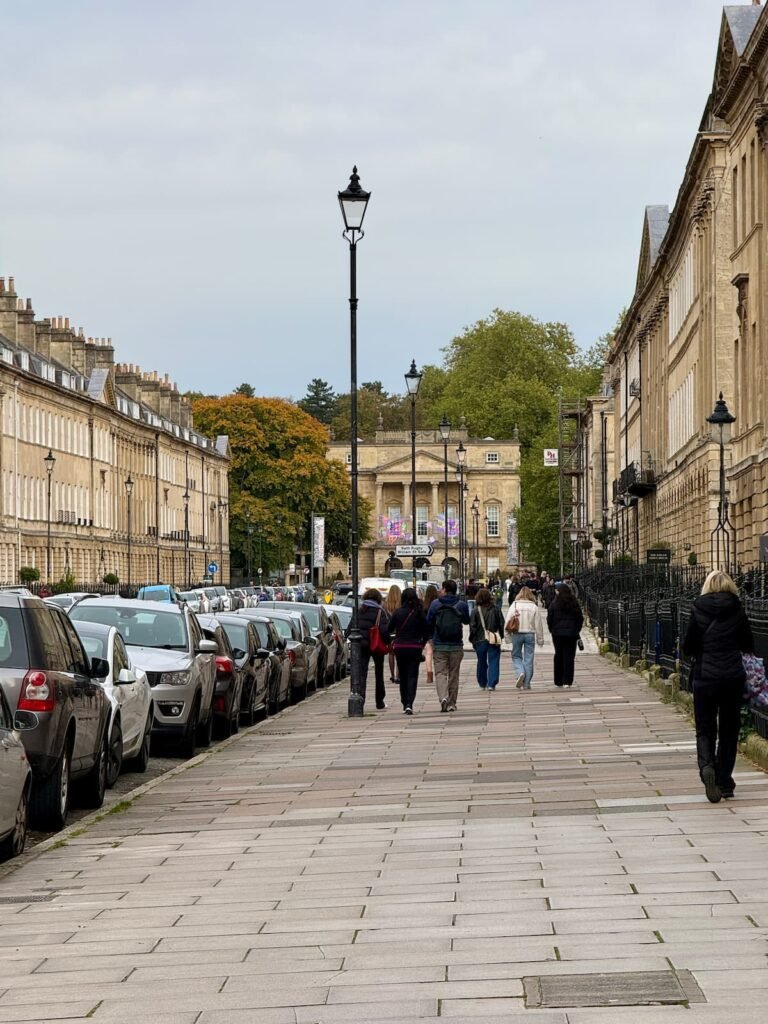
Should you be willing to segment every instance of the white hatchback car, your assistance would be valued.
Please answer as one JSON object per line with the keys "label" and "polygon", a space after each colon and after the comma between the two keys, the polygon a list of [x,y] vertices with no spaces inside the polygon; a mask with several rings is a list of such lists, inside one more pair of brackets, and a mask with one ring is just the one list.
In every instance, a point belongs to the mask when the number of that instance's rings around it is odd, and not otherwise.
{"label": "white hatchback car", "polygon": [[100,658],[109,664],[109,674],[99,681],[105,689],[110,702],[109,743],[108,747],[107,786],[113,787],[125,762],[131,761],[131,768],[139,772],[146,771],[150,753],[150,737],[153,721],[153,704],[151,690],[146,673],[131,662],[123,638],[115,626],[80,620],[73,623],[89,658]]}
{"label": "white hatchback car", "polygon": [[25,845],[28,827],[29,800],[32,782],[31,768],[27,759],[24,746],[18,734],[23,729],[34,727],[36,716],[29,712],[17,712],[15,720],[1,687],[0,689],[0,862],[22,853]]}

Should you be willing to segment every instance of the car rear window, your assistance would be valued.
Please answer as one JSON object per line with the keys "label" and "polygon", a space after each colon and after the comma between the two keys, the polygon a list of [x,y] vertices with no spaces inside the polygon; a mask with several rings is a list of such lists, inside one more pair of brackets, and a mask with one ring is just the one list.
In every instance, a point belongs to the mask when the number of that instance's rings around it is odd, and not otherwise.
{"label": "car rear window", "polygon": [[9,608],[0,611],[0,668],[29,668],[25,633],[19,608]]}
{"label": "car rear window", "polygon": [[267,625],[261,622],[256,622],[254,624],[261,646],[268,649],[270,647],[269,638],[269,633]]}
{"label": "car rear window", "polygon": [[85,649],[90,659],[99,658],[107,660],[107,644],[104,638],[86,635],[81,634],[80,638]]}

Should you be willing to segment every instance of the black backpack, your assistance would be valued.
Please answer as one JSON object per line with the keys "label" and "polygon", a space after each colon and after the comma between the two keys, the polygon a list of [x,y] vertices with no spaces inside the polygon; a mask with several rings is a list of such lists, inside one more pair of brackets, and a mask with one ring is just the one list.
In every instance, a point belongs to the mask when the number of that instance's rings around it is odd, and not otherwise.
{"label": "black backpack", "polygon": [[453,605],[441,604],[434,618],[434,642],[463,646],[463,629],[460,614]]}

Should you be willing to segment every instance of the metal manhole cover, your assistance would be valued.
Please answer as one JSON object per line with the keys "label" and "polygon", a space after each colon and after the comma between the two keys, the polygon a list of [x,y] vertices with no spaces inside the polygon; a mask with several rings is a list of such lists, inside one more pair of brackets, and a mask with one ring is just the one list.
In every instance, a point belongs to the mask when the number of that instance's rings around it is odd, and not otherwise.
{"label": "metal manhole cover", "polygon": [[13,896],[0,896],[0,905],[31,903],[46,902],[54,899],[57,893],[48,893],[46,894],[36,894]]}
{"label": "metal manhole cover", "polygon": [[567,976],[534,976],[523,978],[526,1008],[560,1008],[616,1006],[668,1005],[707,1002],[690,971],[669,971],[573,975]]}

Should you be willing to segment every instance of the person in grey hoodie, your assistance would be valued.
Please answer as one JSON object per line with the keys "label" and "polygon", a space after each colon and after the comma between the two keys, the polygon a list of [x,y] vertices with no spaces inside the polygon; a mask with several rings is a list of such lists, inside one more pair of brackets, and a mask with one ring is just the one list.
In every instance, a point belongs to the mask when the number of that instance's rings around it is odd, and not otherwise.
{"label": "person in grey hoodie", "polygon": [[469,610],[466,602],[458,598],[456,580],[449,579],[444,582],[441,594],[433,602],[427,614],[427,623],[431,627],[435,684],[442,712],[455,712],[457,708],[460,669],[464,653],[463,625],[469,625]]}

